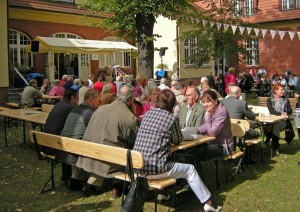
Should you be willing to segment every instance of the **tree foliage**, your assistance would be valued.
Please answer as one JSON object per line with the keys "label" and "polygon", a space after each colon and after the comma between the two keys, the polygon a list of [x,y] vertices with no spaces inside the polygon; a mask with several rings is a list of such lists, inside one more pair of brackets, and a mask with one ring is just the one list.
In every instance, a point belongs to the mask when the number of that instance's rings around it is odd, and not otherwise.
{"label": "tree foliage", "polygon": [[153,32],[154,25],[158,16],[162,15],[165,17],[172,19],[177,19],[180,14],[186,14],[195,9],[191,4],[192,0],[87,0],[87,3],[82,6],[94,12],[102,18],[101,26],[112,32],[118,33],[120,35],[125,36],[136,41],[138,45],[138,67],[140,72],[145,74],[148,77],[152,77],[154,56],[154,46],[153,42],[158,35],[154,35]]}
{"label": "tree foliage", "polygon": [[[237,17],[233,17],[235,10],[235,6],[232,1],[226,0],[213,1],[207,0],[201,0],[206,4],[206,8],[202,9],[196,8],[192,0],[87,0],[83,7],[87,8],[102,18],[100,26],[112,32],[137,42],[138,46],[138,66],[139,72],[144,73],[148,78],[152,77],[154,54],[154,42],[156,37],[161,36],[153,33],[154,25],[157,17],[161,15],[172,20],[177,20],[179,24],[187,23],[187,20],[198,19],[215,20],[223,23],[240,25],[241,24],[246,24],[241,21],[242,16]],[[234,34],[228,30],[225,32],[221,30],[217,30],[216,27],[211,28],[203,25],[202,23],[194,24],[194,30],[184,34],[181,39],[186,39],[192,37],[197,37],[197,42],[195,47],[197,50],[194,55],[187,59],[193,61],[194,64],[198,66],[210,60],[218,60],[226,56],[230,59],[237,59],[237,52],[245,53],[245,49],[242,44],[245,37],[251,35],[242,35],[237,32]]]}

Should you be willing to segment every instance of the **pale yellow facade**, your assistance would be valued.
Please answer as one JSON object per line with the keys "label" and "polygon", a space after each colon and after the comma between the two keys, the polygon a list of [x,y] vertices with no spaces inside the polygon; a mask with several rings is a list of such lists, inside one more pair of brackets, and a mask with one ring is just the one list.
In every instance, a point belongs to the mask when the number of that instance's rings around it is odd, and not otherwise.
{"label": "pale yellow facade", "polygon": [[180,70],[179,74],[179,78],[183,79],[188,78],[197,78],[209,75],[211,71],[212,72],[214,73],[214,62],[212,61],[210,61],[208,65],[206,65],[199,67],[186,66],[184,61],[185,57],[184,39],[180,39],[185,31],[186,32],[193,30],[193,26],[192,25],[184,24],[183,25],[179,25],[178,29],[179,43],[179,58],[178,56],[179,62],[179,66],[181,70]]}
{"label": "pale yellow facade", "polygon": [[47,12],[35,10],[36,11],[30,10],[20,9],[14,8],[10,8],[9,11],[9,17],[12,19],[18,19],[47,22],[54,23],[68,24],[72,24],[76,23],[76,25],[86,26],[90,26],[89,25],[88,21],[99,24],[101,19],[97,18],[90,18],[87,20],[77,15],[67,14],[59,14],[51,12]]}
{"label": "pale yellow facade", "polygon": [[0,21],[0,38],[1,42],[0,49],[0,56],[1,60],[0,65],[0,75],[1,73],[0,82],[0,87],[3,88],[8,87],[9,85],[9,74],[8,55],[8,22],[7,17],[8,19],[7,8],[7,0],[1,0],[0,3]]}

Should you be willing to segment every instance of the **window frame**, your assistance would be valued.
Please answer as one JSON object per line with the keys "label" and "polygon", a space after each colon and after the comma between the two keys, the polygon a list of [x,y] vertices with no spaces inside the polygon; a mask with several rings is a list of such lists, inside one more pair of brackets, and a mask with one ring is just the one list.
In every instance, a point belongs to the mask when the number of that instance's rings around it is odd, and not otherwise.
{"label": "window frame", "polygon": [[[245,43],[246,49],[246,66],[258,66],[259,64],[259,39],[257,38],[253,39],[247,39]],[[249,56],[247,55],[251,55],[251,57]],[[251,42],[250,44],[248,43]]]}
{"label": "window frame", "polygon": [[186,59],[192,56],[197,53],[197,37],[191,37],[193,38],[188,38],[184,40],[184,67],[189,67],[193,66],[200,67],[206,67],[210,66],[210,61],[204,62],[201,66],[196,63],[194,63],[190,60],[192,59]]}
{"label": "window frame", "polygon": [[251,16],[256,14],[257,2],[257,0],[234,0],[234,8],[233,17],[239,17],[243,15],[246,16]]}
{"label": "window frame", "polygon": [[281,3],[281,10],[283,11],[287,11],[291,10],[300,9],[300,0],[282,0]]}
{"label": "window frame", "polygon": [[19,65],[32,67],[33,65],[33,53],[28,53],[24,50],[30,43],[31,45],[31,40],[29,36],[22,32],[14,29],[9,29],[9,62],[11,66],[15,66]]}

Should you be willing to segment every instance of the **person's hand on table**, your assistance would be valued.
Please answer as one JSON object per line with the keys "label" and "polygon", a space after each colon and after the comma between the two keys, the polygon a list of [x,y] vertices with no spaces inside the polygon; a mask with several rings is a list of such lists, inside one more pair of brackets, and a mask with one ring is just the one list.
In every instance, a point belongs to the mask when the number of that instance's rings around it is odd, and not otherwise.
{"label": "person's hand on table", "polygon": [[285,118],[288,118],[288,116],[286,112],[282,112],[284,113],[281,113],[281,116]]}

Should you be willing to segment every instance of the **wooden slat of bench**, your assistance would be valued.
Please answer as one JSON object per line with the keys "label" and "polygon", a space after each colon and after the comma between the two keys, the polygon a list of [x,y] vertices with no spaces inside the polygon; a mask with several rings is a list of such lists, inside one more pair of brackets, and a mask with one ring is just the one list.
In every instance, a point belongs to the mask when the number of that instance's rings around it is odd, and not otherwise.
{"label": "wooden slat of bench", "polygon": [[235,159],[242,157],[244,154],[245,153],[240,151],[238,152],[233,152],[231,155],[227,156],[224,157],[224,160]]}
{"label": "wooden slat of bench", "polygon": [[[258,106],[267,106],[267,99],[270,97],[258,97]],[[289,102],[290,102],[291,108],[295,108],[295,106],[297,102],[298,99],[296,98],[288,98]]]}
{"label": "wooden slat of bench", "polygon": [[[170,178],[166,178],[164,179],[152,180],[148,180],[149,187],[153,189],[156,189],[161,190],[165,188],[175,184],[176,183],[176,179]],[[118,172],[118,173],[114,175],[114,178],[125,181],[129,181],[129,179],[128,175],[124,173]]]}
{"label": "wooden slat of bench", "polygon": [[267,99],[270,97],[258,97],[258,106],[262,106],[266,107],[267,105]]}
{"label": "wooden slat of bench", "polygon": [[15,108],[18,109],[20,107],[18,103],[6,103],[7,106],[11,108]]}
{"label": "wooden slat of bench", "polygon": [[248,146],[261,143],[262,141],[262,139],[261,138],[258,138],[254,139],[250,139],[245,141],[245,142],[247,145]]}
{"label": "wooden slat of bench", "polygon": [[[81,140],[64,137],[50,134],[37,131],[30,131],[30,139],[33,139],[35,134],[39,145],[48,147],[72,153],[83,156],[102,161],[110,162],[119,165],[126,166],[127,162],[127,149],[100,144]],[[140,169],[143,167],[144,163],[142,153],[132,150],[131,152],[133,164],[133,168]]]}
{"label": "wooden slat of bench", "polygon": [[296,98],[288,98],[290,102],[291,108],[294,109],[296,105],[298,99]]}

